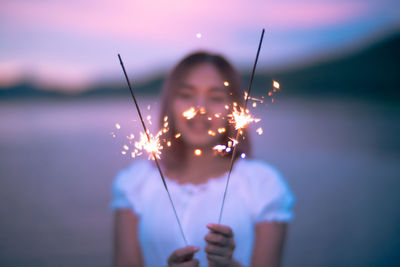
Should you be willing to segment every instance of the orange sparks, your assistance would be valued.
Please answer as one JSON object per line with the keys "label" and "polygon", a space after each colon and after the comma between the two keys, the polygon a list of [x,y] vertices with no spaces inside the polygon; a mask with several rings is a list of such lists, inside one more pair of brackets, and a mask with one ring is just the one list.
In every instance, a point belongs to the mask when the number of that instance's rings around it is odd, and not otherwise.
{"label": "orange sparks", "polygon": [[244,109],[240,108],[240,112],[235,106],[232,114],[229,114],[228,117],[230,117],[229,122],[235,125],[235,129],[238,130],[239,130],[246,127],[249,123],[253,122],[257,122],[261,120],[260,119],[252,117],[248,110],[244,111]]}
{"label": "orange sparks", "polygon": [[168,141],[167,144],[168,147],[172,146],[171,145],[171,141]]}
{"label": "orange sparks", "polygon": [[278,82],[274,80],[273,83],[273,87],[277,89],[281,88],[280,87],[280,86],[279,82]]}
{"label": "orange sparks", "polygon": [[187,119],[191,119],[196,116],[197,112],[195,108],[193,107],[190,108],[182,113],[183,116]]}
{"label": "orange sparks", "polygon": [[262,135],[263,134],[263,130],[260,126],[256,131],[259,135]]}
{"label": "orange sparks", "polygon": [[177,133],[175,136],[175,138],[179,138],[181,135],[181,133]]}
{"label": "orange sparks", "polygon": [[168,116],[164,116],[164,122],[167,122],[168,118]]}
{"label": "orange sparks", "polygon": [[255,103],[254,101],[252,104],[252,108],[253,106],[255,108],[257,105],[256,101]]}
{"label": "orange sparks", "polygon": [[208,132],[209,135],[213,136],[217,135],[216,134],[214,131],[210,130]]}
{"label": "orange sparks", "polygon": [[218,150],[216,151],[221,152],[226,149],[226,146],[224,145],[217,145],[213,147],[213,150]]}
{"label": "orange sparks", "polygon": [[[159,138],[161,131],[155,136],[149,133],[150,139],[149,141],[148,138],[146,134],[142,132],[140,132],[140,141],[135,142],[135,147],[138,151],[142,151],[144,150],[149,153],[149,158],[152,158],[153,153],[159,160],[161,154],[162,146],[160,143]],[[141,153],[137,154],[140,155]]]}
{"label": "orange sparks", "polygon": [[229,86],[229,82],[228,81],[224,81],[224,86],[228,87]]}
{"label": "orange sparks", "polygon": [[226,132],[226,129],[224,128],[219,128],[217,129],[218,133],[221,133],[219,134]]}
{"label": "orange sparks", "polygon": [[206,115],[206,111],[205,108],[201,107],[203,108],[200,108],[200,114],[204,115],[205,113]]}
{"label": "orange sparks", "polygon": [[196,156],[200,156],[202,153],[203,152],[199,149],[195,149],[194,152],[194,153]]}

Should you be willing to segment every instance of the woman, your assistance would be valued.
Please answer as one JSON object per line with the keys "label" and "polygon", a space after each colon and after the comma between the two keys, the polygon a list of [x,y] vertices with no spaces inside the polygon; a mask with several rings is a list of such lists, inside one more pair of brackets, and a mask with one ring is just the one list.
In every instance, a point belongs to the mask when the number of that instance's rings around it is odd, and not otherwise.
{"label": "woman", "polygon": [[[230,163],[231,151],[219,154],[212,148],[218,144],[227,144],[236,135],[234,127],[227,121],[227,115],[231,112],[232,102],[243,104],[243,95],[238,74],[232,66],[224,57],[206,52],[197,52],[186,57],[176,65],[167,78],[164,85],[161,112],[161,125],[165,115],[168,116],[169,130],[164,138],[172,142],[169,146],[165,143],[161,161],[162,168],[184,232],[190,246],[185,246],[178,225],[159,175],[152,161],[142,160],[136,161],[129,167],[118,174],[113,185],[114,199],[112,205],[115,210],[115,266],[212,266],[278,266],[280,262],[285,236],[287,222],[292,218],[291,208],[294,198],[284,180],[274,168],[263,162],[249,158],[243,159],[239,156],[250,155],[250,146],[249,137],[245,129],[238,146],[221,224],[214,224],[218,217]],[[183,116],[184,112],[193,108],[195,116],[191,118]]]}

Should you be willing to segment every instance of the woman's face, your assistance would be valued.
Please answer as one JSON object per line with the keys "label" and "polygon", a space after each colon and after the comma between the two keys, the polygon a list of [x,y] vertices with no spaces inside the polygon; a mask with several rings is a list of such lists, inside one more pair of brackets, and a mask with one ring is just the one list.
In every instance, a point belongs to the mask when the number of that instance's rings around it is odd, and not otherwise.
{"label": "woman's face", "polygon": [[[189,72],[178,87],[173,101],[173,113],[175,117],[176,131],[181,134],[181,137],[186,144],[193,147],[202,147],[211,146],[221,139],[221,134],[219,134],[218,129],[225,128],[227,124],[226,117],[228,111],[224,106],[230,104],[229,86],[225,86],[224,81],[216,68],[211,63],[205,63],[194,67]],[[184,116],[184,112],[191,109],[194,110],[195,116],[189,119]]]}

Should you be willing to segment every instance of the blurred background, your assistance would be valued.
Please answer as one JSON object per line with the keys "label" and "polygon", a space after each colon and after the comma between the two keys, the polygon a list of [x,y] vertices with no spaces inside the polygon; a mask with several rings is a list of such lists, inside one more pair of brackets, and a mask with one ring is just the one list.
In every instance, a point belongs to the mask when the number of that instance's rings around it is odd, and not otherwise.
{"label": "blurred background", "polygon": [[[261,96],[271,89],[273,80],[279,81],[281,89],[268,106],[258,107],[257,112],[264,135],[253,134],[254,157],[266,160],[282,171],[296,197],[295,216],[288,233],[283,266],[400,266],[400,260],[400,128],[400,3],[394,0],[258,1],[176,1],[34,0],[0,0],[0,266],[110,266],[112,242],[111,182],[118,170],[134,161],[120,153],[126,133],[138,131],[140,126],[116,54],[121,53],[145,114],[151,115],[156,123],[160,88],[166,73],[181,57],[194,50],[205,49],[224,54],[241,71],[244,89],[247,85],[262,28],[267,28],[253,87],[254,95]],[[116,122],[122,126],[119,132],[115,127]]]}

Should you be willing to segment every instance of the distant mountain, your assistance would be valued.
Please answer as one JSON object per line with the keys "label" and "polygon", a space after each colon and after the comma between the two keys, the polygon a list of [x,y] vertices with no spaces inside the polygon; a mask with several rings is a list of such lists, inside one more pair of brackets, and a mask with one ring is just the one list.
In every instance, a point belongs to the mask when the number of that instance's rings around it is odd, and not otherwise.
{"label": "distant mountain", "polygon": [[[282,70],[278,72],[258,70],[253,85],[253,93],[261,93],[271,86],[271,80],[275,79],[279,81],[283,89],[281,93],[286,95],[347,96],[365,98],[393,99],[400,100],[400,31],[350,54],[343,54],[339,56],[332,56],[290,69]],[[124,80],[118,82],[106,84],[100,84],[82,93],[76,95],[66,94],[58,92],[41,90],[29,83],[24,83],[8,88],[0,88],[0,98],[47,97],[74,97],[113,96],[130,95]],[[163,74],[139,85],[135,85],[135,91],[139,94],[156,94],[160,92],[164,80]],[[242,76],[244,82],[243,86],[247,85],[250,74],[245,72]]]}

